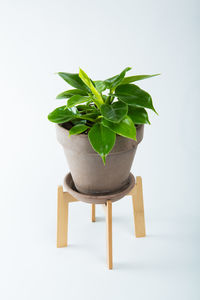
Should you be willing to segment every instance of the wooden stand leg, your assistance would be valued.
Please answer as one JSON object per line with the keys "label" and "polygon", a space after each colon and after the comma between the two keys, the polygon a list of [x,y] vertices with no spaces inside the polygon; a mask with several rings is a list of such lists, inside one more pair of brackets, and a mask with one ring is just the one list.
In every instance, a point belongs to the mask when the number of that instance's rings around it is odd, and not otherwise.
{"label": "wooden stand leg", "polygon": [[111,201],[107,201],[106,209],[106,213],[107,229],[107,252],[108,268],[111,269],[113,268],[112,253],[112,203]]}
{"label": "wooden stand leg", "polygon": [[67,246],[67,242],[68,224],[68,201],[65,200],[67,199],[64,199],[63,187],[62,186],[58,186],[57,197],[58,197],[57,200],[57,246],[58,248]]}
{"label": "wooden stand leg", "polygon": [[136,179],[135,193],[136,194],[132,195],[133,209],[134,213],[135,231],[136,238],[137,237],[143,237],[146,235],[145,230],[144,208],[143,201],[143,195],[142,182],[142,178],[139,176],[137,176]]}
{"label": "wooden stand leg", "polygon": [[92,215],[91,216],[92,222],[95,222],[95,204],[90,205],[92,206]]}

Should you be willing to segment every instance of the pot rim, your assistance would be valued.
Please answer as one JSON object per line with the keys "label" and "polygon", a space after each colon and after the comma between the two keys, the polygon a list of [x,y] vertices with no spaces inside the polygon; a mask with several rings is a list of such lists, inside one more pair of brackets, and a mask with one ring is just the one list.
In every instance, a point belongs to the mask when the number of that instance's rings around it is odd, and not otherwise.
{"label": "pot rim", "polygon": [[[55,124],[57,128],[58,126],[61,130],[66,131],[69,133],[69,130],[63,127],[61,124],[57,123]],[[88,138],[88,134],[83,134],[81,133],[73,136],[78,136],[82,138]],[[116,137],[128,139],[129,139],[131,138],[124,137],[120,135],[116,134]],[[137,124],[136,131],[138,127],[139,128],[140,128],[146,124]],[[136,141],[137,143],[137,140],[133,140]]]}

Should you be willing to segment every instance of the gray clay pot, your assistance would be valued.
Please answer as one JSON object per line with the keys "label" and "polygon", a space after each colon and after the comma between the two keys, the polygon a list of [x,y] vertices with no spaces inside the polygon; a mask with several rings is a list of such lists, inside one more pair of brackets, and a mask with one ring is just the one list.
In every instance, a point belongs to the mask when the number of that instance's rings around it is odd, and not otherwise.
{"label": "gray clay pot", "polygon": [[59,142],[63,147],[74,183],[77,191],[87,194],[103,194],[115,192],[122,189],[127,184],[133,160],[136,152],[137,146],[143,138],[144,125],[137,125],[137,141],[119,136],[117,134],[115,146],[106,158],[106,165],[104,166],[102,159],[93,149],[88,140],[88,135],[82,134],[69,136],[68,130],[64,128],[60,125],[56,124],[56,128],[57,138]]}

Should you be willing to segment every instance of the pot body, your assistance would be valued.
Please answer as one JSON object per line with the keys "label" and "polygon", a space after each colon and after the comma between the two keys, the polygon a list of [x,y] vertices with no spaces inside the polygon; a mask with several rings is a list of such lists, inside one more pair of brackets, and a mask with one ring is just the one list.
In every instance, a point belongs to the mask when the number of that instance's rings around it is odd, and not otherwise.
{"label": "pot body", "polygon": [[117,135],[115,145],[112,150],[107,156],[105,167],[100,156],[93,149],[89,142],[88,135],[82,134],[69,136],[68,130],[64,128],[60,125],[56,124],[56,132],[58,141],[63,147],[64,151],[71,173],[76,188],[79,192],[87,194],[104,194],[117,191],[127,184],[132,164],[138,145],[143,138],[144,125],[137,125],[137,141]]}

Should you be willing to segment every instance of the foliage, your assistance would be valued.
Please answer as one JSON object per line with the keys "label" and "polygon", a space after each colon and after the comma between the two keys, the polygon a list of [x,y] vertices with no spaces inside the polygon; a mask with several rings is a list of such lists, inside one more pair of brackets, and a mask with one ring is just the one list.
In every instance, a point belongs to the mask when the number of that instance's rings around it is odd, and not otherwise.
{"label": "foliage", "polygon": [[48,119],[52,122],[62,124],[67,122],[71,123],[72,127],[69,131],[69,136],[83,133],[87,134],[90,142],[93,148],[101,157],[104,164],[107,156],[114,146],[117,134],[130,139],[136,140],[136,129],[135,125],[140,124],[150,124],[146,108],[152,110],[157,113],[153,105],[151,96],[145,91],[141,89],[132,82],[160,75],[159,74],[149,75],[140,75],[125,77],[127,72],[132,68],[127,67],[120,74],[107,79],[103,81],[102,80],[92,81],[84,71],[80,69],[78,74],[59,72],[58,75],[74,88],[63,92],[58,95],[56,99],[67,99],[66,105],[57,108],[48,115]]}

